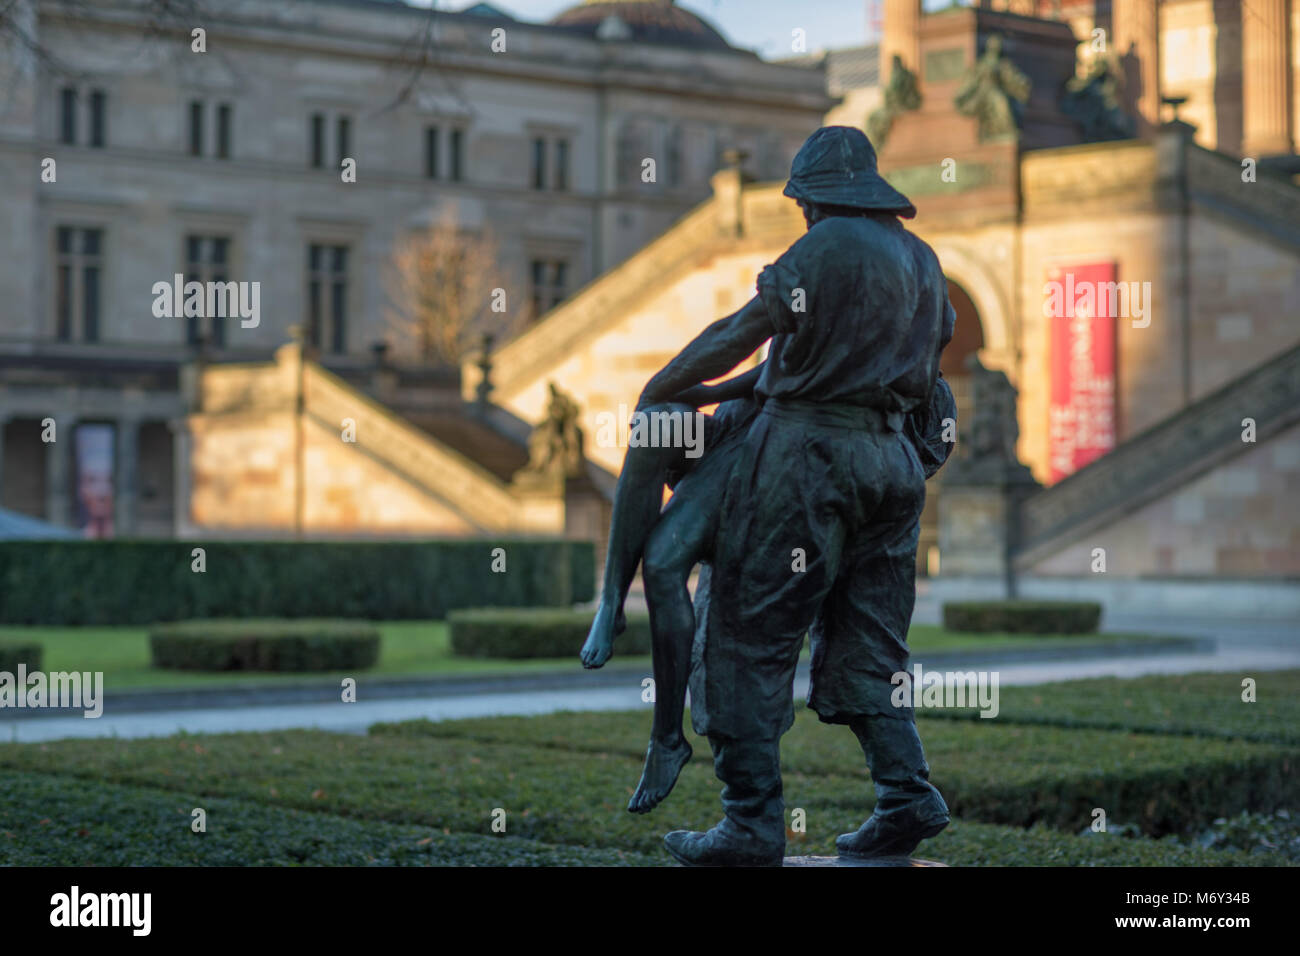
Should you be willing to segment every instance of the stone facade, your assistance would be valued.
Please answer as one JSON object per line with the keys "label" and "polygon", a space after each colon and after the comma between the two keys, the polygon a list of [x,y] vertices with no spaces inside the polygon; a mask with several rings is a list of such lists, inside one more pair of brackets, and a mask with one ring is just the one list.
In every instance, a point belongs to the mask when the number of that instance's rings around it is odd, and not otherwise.
{"label": "stone facade", "polygon": [[[315,336],[319,361],[352,379],[369,374],[376,342],[387,338],[390,365],[419,362],[406,335],[388,320],[394,246],[453,211],[460,228],[495,239],[509,319],[526,325],[538,299],[544,311],[635,252],[706,197],[724,149],[740,147],[752,175],[776,178],[831,103],[821,71],[769,63],[720,39],[701,45],[690,31],[601,38],[570,23],[521,23],[485,10],[458,14],[378,0],[321,0],[281,5],[252,0],[205,3],[206,53],[193,50],[192,23],[171,4],[22,0],[3,11],[21,30],[1,32],[0,178],[5,184],[5,230],[0,236],[0,504],[66,524],[75,510],[71,440],[80,424],[112,427],[118,534],[169,533],[207,523],[188,510],[186,408],[179,376],[198,346],[185,317],[157,317],[153,286],[183,272],[259,285],[260,315],[256,324],[226,318],[221,337],[203,320],[208,362],[265,362],[298,323]],[[59,451],[39,441],[39,424],[51,417],[61,429]],[[646,0],[641,7],[665,7],[688,28],[697,18],[666,0]],[[396,406],[420,407],[415,392],[387,395]],[[371,513],[340,508],[365,533]],[[355,182],[344,182],[342,159],[355,160]],[[653,182],[642,180],[643,159],[658,163]]]}
{"label": "stone facade", "polygon": [[1110,524],[1092,531],[1084,539],[1023,570],[1039,576],[1078,576],[1091,573],[1094,549],[1105,549],[1106,573],[1121,577],[1149,577],[1300,578],[1300,524],[1296,517],[1295,500],[1300,491],[1300,426],[1295,426],[1197,477],[1168,494]]}

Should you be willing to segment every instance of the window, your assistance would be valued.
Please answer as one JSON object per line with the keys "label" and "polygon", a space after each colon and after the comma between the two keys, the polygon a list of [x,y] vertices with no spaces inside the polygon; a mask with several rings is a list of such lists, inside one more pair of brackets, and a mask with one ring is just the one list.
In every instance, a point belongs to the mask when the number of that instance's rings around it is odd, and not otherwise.
{"label": "window", "polygon": [[231,155],[232,107],[229,103],[218,104],[216,116],[217,123],[216,128],[216,154],[218,158],[229,159]]}
{"label": "window", "polygon": [[565,299],[567,282],[567,262],[560,260],[535,259],[531,260],[531,295],[532,317],[535,320],[550,309],[560,304]]}
{"label": "window", "polygon": [[61,90],[60,99],[60,140],[66,144],[76,144],[76,123],[77,91],[71,87],[66,87]]}
{"label": "window", "polygon": [[544,190],[546,186],[546,139],[541,137],[537,137],[533,139],[532,152],[532,178],[533,188],[537,190]]}
{"label": "window", "polygon": [[347,259],[349,249],[345,246],[312,243],[308,247],[307,329],[309,342],[317,348],[327,348],[333,353],[341,355],[346,349]]}
{"label": "window", "polygon": [[327,140],[328,130],[332,127],[334,132],[333,151],[336,165],[341,165],[344,159],[352,157],[352,124],[349,116],[316,112],[309,117],[309,165],[313,168],[325,168],[330,145]]}
{"label": "window", "polygon": [[463,137],[463,130],[454,127],[449,133],[450,147],[450,179],[454,181],[460,181],[462,177]]}
{"label": "window", "polygon": [[341,116],[337,118],[337,139],[336,143],[337,151],[337,165],[341,165],[345,158],[351,157],[350,142],[351,123],[349,118]]}
{"label": "window", "polygon": [[325,114],[317,113],[310,117],[310,165],[314,168],[323,168],[325,151]]}
{"label": "window", "polygon": [[203,156],[203,130],[204,104],[198,100],[190,102],[189,117],[189,151],[192,156]]}
{"label": "window", "polygon": [[90,95],[90,146],[100,148],[105,147],[106,137],[106,93],[101,90],[93,90]]}
{"label": "window", "polygon": [[[230,239],[225,237],[189,235],[185,241],[185,282],[205,283],[229,281]],[[224,316],[187,316],[187,342],[192,345],[199,345],[205,337],[211,345],[217,348],[226,347],[226,322]]]}
{"label": "window", "polygon": [[[555,136],[535,136],[532,141],[532,187],[537,190],[552,190],[563,191],[568,189],[570,179],[569,172],[570,142],[567,137]],[[548,156],[552,162],[548,168]]]}
{"label": "window", "polygon": [[[188,115],[188,151],[191,156],[200,157],[209,154],[208,144],[212,143],[212,153],[216,158],[229,159],[231,155],[233,107],[228,103],[217,104],[213,110],[209,110],[205,101],[197,99],[190,101]],[[210,140],[207,135],[207,118],[211,114],[213,125],[213,135]]]}
{"label": "window", "polygon": [[426,127],[425,136],[425,174],[427,178],[436,179],[439,175],[439,128],[435,126]]}
{"label": "window", "polygon": [[567,139],[561,138],[556,140],[554,144],[555,166],[555,189],[561,191],[568,190],[568,164],[569,144]]}
{"label": "window", "polygon": [[445,178],[451,181],[459,181],[463,179],[463,165],[464,131],[456,127],[449,127],[446,131],[446,148],[445,155],[442,149],[442,126],[428,126],[425,131],[425,176],[431,179]]}
{"label": "window", "polygon": [[[87,106],[86,145],[100,149],[106,146],[107,104],[107,93],[101,89],[90,90],[86,100]],[[76,145],[78,141],[78,113],[81,97],[76,87],[69,86],[61,88],[59,98],[59,139],[63,144]]]}
{"label": "window", "polygon": [[79,339],[86,342],[98,342],[100,302],[100,280],[102,264],[102,231],[98,229],[85,229],[59,225],[56,230],[56,334],[59,341],[73,341]]}

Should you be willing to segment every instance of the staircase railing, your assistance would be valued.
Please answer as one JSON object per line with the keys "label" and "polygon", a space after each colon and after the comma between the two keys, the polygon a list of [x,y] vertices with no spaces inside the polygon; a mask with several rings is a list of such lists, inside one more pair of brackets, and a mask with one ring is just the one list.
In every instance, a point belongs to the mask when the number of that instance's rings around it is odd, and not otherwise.
{"label": "staircase railing", "polygon": [[1280,355],[1121,444],[1115,450],[1027,500],[1021,505],[1018,561],[1035,560],[1044,545],[1060,543],[1063,536],[1082,533],[1150,501],[1218,463],[1255,446],[1243,441],[1244,419],[1254,420],[1256,440],[1262,440],[1300,421],[1300,345]]}

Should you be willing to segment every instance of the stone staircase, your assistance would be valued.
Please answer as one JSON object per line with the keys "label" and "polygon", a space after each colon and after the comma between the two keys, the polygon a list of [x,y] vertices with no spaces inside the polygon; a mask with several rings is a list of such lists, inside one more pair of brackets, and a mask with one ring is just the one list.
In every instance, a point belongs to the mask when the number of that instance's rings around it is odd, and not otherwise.
{"label": "stone staircase", "polygon": [[[723,170],[713,177],[713,196],[682,218],[665,233],[622,264],[601,275],[492,354],[493,400],[505,406],[522,390],[547,377],[549,371],[622,319],[638,302],[677,282],[715,254],[732,253],[754,247],[784,248],[805,229],[798,207],[782,194],[783,184],[743,185],[736,170]],[[482,375],[475,355],[462,364],[462,395],[472,398]]]}
{"label": "stone staircase", "polygon": [[[1016,567],[1027,568],[1103,526],[1164,495],[1218,465],[1249,450],[1300,421],[1300,346],[1286,351],[1129,440],[1095,462],[1025,500],[1020,509],[1019,543],[1014,556]],[[1244,419],[1255,421],[1256,445],[1243,441]]]}
{"label": "stone staircase", "polygon": [[[512,475],[527,462],[526,434],[511,437],[476,417],[472,406],[462,404],[431,410],[425,415],[403,416],[303,355],[298,344],[278,348],[272,362],[206,366],[198,372],[193,422],[212,435],[279,421],[283,436],[276,443],[293,443],[283,430],[291,428],[298,410],[316,448],[326,444],[336,461],[345,466],[349,455],[360,455],[421,497],[455,513],[477,533],[562,534],[565,529],[564,489],[520,489],[511,482]],[[342,441],[345,422],[351,422],[355,441]],[[222,481],[221,474],[208,479]]]}

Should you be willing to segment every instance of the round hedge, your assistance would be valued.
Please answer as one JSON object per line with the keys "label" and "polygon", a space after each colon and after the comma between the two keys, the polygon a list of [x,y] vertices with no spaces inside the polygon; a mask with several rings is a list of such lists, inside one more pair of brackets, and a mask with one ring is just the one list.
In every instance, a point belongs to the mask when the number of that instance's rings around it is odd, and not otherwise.
{"label": "round hedge", "polygon": [[365,621],[296,619],[290,620],[268,619],[259,620],[215,619],[189,621],[157,625],[150,631],[150,647],[153,666],[166,669],[210,671],[318,672],[368,669],[378,661],[381,635],[374,625]]}
{"label": "round hedge", "polygon": [[1096,602],[1064,601],[1004,600],[977,602],[950,602],[943,605],[943,620],[945,628],[957,632],[1028,634],[1091,634],[1098,630],[1103,606]]}
{"label": "round hedge", "polygon": [[37,642],[25,641],[0,641],[0,672],[16,673],[19,663],[23,664],[28,672],[40,670],[43,658],[43,646]]}
{"label": "round hedge", "polygon": [[[594,618],[595,611],[546,608],[511,609],[501,608],[455,610],[448,615],[451,648],[454,654],[462,657],[512,659],[539,658],[577,658]],[[628,629],[614,639],[615,656],[649,655],[651,646],[648,614],[628,615]]]}

